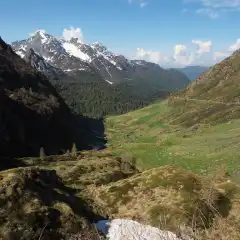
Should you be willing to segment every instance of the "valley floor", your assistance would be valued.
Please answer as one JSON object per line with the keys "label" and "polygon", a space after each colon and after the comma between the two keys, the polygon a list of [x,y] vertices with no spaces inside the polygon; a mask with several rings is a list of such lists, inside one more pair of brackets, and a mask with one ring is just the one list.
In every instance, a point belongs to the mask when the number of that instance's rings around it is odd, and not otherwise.
{"label": "valley floor", "polygon": [[108,148],[101,151],[85,151],[68,153],[56,156],[30,157],[16,160],[18,168],[13,168],[0,172],[0,238],[25,240],[32,239],[53,239],[100,239],[93,224],[101,220],[130,219],[145,225],[149,225],[172,232],[182,240],[182,235],[189,236],[195,240],[239,240],[240,222],[240,190],[236,183],[240,180],[238,169],[240,130],[239,126],[240,120],[234,120],[212,126],[204,124],[197,124],[187,128],[173,123],[171,107],[164,101],[133,112],[119,116],[111,116],[105,120],[108,142]]}
{"label": "valley floor", "polygon": [[222,164],[232,173],[239,169],[240,171],[240,165],[239,161],[240,153],[238,150],[240,146],[240,120],[233,120],[228,122],[215,125],[197,124],[189,128],[171,124],[176,120],[167,117],[171,112],[171,108],[166,101],[163,101],[133,112],[119,116],[113,116],[106,119],[106,129],[109,142],[109,146],[117,155],[126,154],[136,157],[138,167],[143,170],[168,164],[175,165],[191,171],[203,174],[214,170]]}

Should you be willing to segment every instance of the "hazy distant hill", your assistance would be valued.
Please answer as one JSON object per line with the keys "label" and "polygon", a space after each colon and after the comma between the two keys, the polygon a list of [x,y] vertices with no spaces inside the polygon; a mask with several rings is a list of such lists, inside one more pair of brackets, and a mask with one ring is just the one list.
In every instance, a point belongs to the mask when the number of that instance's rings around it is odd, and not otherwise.
{"label": "hazy distant hill", "polygon": [[186,67],[177,69],[180,71],[184,73],[190,80],[194,80],[198,77],[204,72],[205,72],[209,70],[209,67],[199,66],[188,66]]}

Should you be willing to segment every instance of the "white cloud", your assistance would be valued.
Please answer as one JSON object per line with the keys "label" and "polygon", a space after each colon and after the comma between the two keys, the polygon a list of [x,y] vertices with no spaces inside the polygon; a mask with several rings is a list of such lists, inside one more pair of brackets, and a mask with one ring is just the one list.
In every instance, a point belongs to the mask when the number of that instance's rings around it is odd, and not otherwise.
{"label": "white cloud", "polygon": [[216,8],[233,8],[240,7],[240,0],[201,0],[202,4],[207,7]]}
{"label": "white cloud", "polygon": [[192,43],[198,45],[198,49],[197,52],[198,54],[207,53],[211,52],[212,42],[210,41],[202,42],[204,41],[196,40],[192,40]]}
{"label": "white cloud", "polygon": [[33,36],[38,32],[46,34],[46,31],[42,29],[39,29],[34,32],[28,34],[30,35],[28,36],[32,37]]}
{"label": "white cloud", "polygon": [[182,8],[182,13],[186,13],[190,10],[186,8],[185,8],[183,10]]}
{"label": "white cloud", "polygon": [[237,39],[237,40],[234,44],[229,47],[229,51],[233,51],[232,52],[237,50],[240,49],[240,39]]}
{"label": "white cloud", "polygon": [[187,47],[184,45],[179,44],[175,46],[174,49],[174,54],[178,55],[184,53]]}
{"label": "white cloud", "polygon": [[139,4],[140,8],[143,8],[147,6],[148,4],[149,3],[145,0],[128,0],[128,3],[131,4],[134,2],[137,2]]}
{"label": "white cloud", "polygon": [[198,14],[205,15],[211,18],[211,19],[215,19],[219,17],[219,13],[216,12],[216,11],[209,8],[199,8],[201,9],[197,9],[196,12]]}
{"label": "white cloud", "polygon": [[177,63],[184,66],[187,65],[191,64],[194,59],[194,56],[192,52],[188,53],[187,51],[187,47],[185,45],[179,44],[174,46],[174,52],[173,57],[176,62]]}
{"label": "white cloud", "polygon": [[143,8],[146,6],[147,6],[147,2],[141,1],[140,3],[140,7]]}
{"label": "white cloud", "polygon": [[231,54],[228,52],[214,52],[213,57],[214,60],[216,61],[220,61],[229,56]]}
{"label": "white cloud", "polygon": [[221,61],[232,54],[235,50],[240,49],[240,37],[236,42],[226,48],[225,50],[221,51],[213,51],[213,45],[211,40],[207,41],[196,40],[192,40],[189,44],[183,45],[185,44],[178,44],[173,47],[173,52],[167,56],[160,51],[156,51],[146,50],[142,48],[137,48],[135,59],[139,59],[148,61],[156,63],[164,67],[181,67],[191,65],[195,65],[210,66],[215,64]]}
{"label": "white cloud", "polygon": [[160,51],[144,50],[146,49],[141,48],[137,48],[136,53],[135,59],[144,60],[159,64],[164,67],[176,67],[185,66],[191,64],[194,59],[194,55],[192,52],[188,52],[186,46],[181,44],[179,44],[174,47],[172,56],[167,56]]}
{"label": "white cloud", "polygon": [[157,63],[161,62],[162,60],[166,60],[165,56],[160,52],[156,51],[149,50],[145,50],[142,48],[137,48],[136,52],[136,56],[135,58],[137,59],[144,60],[152,62]]}
{"label": "white cloud", "polygon": [[79,28],[69,27],[71,28],[65,28],[63,31],[63,38],[68,41],[69,40],[73,39],[71,38],[76,38],[81,42],[83,42],[84,39],[83,36],[81,29]]}
{"label": "white cloud", "polygon": [[220,61],[229,56],[235,51],[239,49],[240,49],[240,39],[237,39],[236,42],[229,46],[228,50],[221,52],[214,52],[214,60],[219,61]]}
{"label": "white cloud", "polygon": [[184,3],[198,3],[199,5],[198,10],[197,8],[196,13],[200,14],[205,15],[213,19],[215,19],[219,17],[222,14],[227,12],[240,11],[240,0],[183,0]]}

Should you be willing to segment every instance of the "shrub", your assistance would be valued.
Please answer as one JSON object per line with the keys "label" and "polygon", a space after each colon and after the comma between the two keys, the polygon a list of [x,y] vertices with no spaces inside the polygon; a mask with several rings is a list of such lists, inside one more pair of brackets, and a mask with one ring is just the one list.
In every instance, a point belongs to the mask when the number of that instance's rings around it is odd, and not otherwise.
{"label": "shrub", "polygon": [[71,151],[71,155],[74,157],[78,156],[77,155],[77,148],[75,143],[73,143],[72,150]]}
{"label": "shrub", "polygon": [[44,148],[42,146],[40,149],[40,159],[43,160],[44,160],[46,155],[45,156]]}

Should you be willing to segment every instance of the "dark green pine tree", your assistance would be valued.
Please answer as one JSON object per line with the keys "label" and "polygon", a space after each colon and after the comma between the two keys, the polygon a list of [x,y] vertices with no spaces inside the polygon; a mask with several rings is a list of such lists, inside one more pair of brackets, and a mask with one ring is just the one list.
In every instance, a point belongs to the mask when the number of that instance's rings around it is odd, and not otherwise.
{"label": "dark green pine tree", "polygon": [[40,150],[40,159],[43,160],[44,160],[46,155],[45,156],[45,152],[43,147],[41,147]]}
{"label": "dark green pine tree", "polygon": [[78,156],[77,155],[77,148],[75,143],[73,143],[72,150],[71,151],[71,155],[74,157]]}

